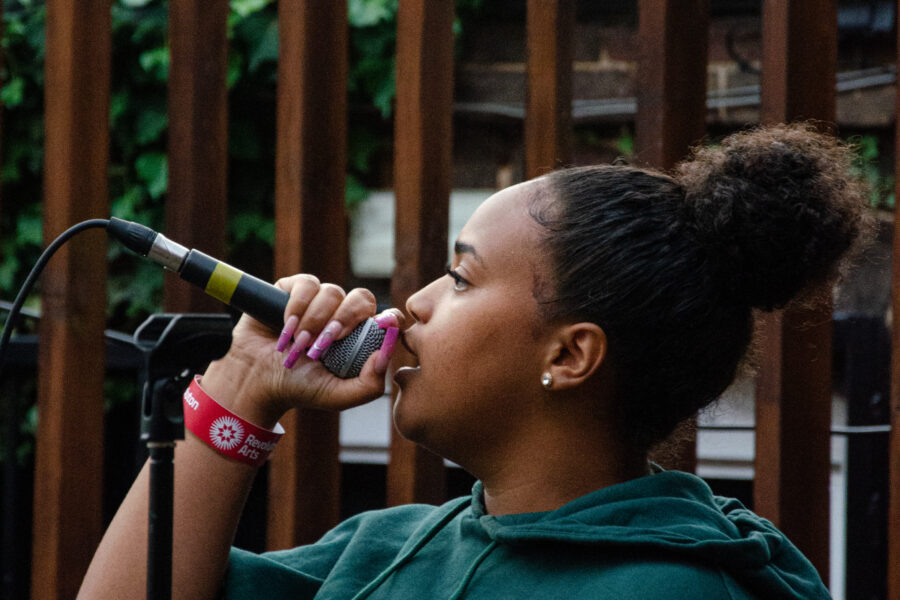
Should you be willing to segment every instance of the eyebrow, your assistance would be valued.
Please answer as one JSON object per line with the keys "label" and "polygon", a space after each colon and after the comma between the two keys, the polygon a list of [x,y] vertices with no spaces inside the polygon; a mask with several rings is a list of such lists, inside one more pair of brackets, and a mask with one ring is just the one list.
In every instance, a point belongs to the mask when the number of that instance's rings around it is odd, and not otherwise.
{"label": "eyebrow", "polygon": [[473,256],[477,261],[483,264],[483,259],[478,253],[472,245],[461,241],[456,241],[454,245],[454,254],[469,254]]}

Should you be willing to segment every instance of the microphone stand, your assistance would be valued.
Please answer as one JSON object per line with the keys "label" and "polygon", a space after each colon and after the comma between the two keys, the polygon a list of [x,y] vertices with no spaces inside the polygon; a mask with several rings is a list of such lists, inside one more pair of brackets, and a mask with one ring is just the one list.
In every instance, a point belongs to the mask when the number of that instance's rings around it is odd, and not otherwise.
{"label": "microphone stand", "polygon": [[184,439],[184,417],[181,397],[193,374],[204,369],[209,362],[223,356],[230,346],[233,323],[230,316],[222,314],[201,315],[191,314],[157,314],[149,317],[134,333],[134,345],[143,352],[141,419],[141,441],[145,443],[149,454],[149,515],[147,570],[147,598],[151,600],[170,600],[172,593],[173,498],[174,486],[174,453],[176,440]]}

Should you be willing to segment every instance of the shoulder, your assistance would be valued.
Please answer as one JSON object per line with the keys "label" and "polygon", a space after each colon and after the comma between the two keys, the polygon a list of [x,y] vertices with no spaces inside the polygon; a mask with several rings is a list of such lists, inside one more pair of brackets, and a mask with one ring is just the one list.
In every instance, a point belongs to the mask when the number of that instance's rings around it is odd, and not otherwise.
{"label": "shoulder", "polygon": [[407,505],[360,513],[343,521],[325,534],[315,543],[286,550],[270,552],[263,555],[267,559],[289,566],[298,566],[308,564],[314,557],[317,561],[334,562],[327,557],[336,557],[346,553],[351,546],[363,546],[372,557],[385,553],[392,555],[421,527],[434,518],[436,514],[444,512],[445,506]]}
{"label": "shoulder", "polygon": [[658,560],[634,560],[623,563],[617,568],[607,572],[604,583],[621,589],[629,598],[646,600],[657,599],[674,600],[692,598],[704,598],[704,600],[751,600],[751,596],[727,574],[712,566],[686,561]]}
{"label": "shoulder", "polygon": [[[352,572],[355,577],[373,577],[390,563],[411,539],[415,538],[419,529],[430,528],[435,523],[459,513],[470,501],[466,498],[461,498],[438,507],[427,505],[408,505],[361,513],[344,521],[328,532],[318,542],[286,550],[256,554],[237,549],[232,549],[225,585],[226,597],[242,597],[236,590],[269,590],[274,598],[290,590],[307,589],[314,595],[323,582],[337,572]],[[307,597],[301,593],[295,597]]]}

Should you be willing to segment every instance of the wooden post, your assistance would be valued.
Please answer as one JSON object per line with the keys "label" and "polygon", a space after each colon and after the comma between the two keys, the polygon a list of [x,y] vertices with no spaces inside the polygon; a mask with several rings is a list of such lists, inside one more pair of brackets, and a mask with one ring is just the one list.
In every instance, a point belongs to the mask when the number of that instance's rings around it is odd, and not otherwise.
{"label": "wooden post", "polygon": [[570,166],[572,159],[572,65],[574,54],[575,22],[575,0],[527,0],[527,88],[525,132],[526,177],[531,179],[560,167]]}
{"label": "wooden post", "polygon": [[[705,137],[706,105],[706,85],[708,54],[709,0],[693,0],[686,2],[671,0],[639,0],[639,24],[640,56],[637,81],[638,109],[636,119],[636,142],[638,161],[661,171],[670,169],[687,156],[691,148]],[[696,436],[692,428],[673,437],[674,442],[666,442],[653,458],[665,466],[691,472],[696,470]]]}
{"label": "wooden post", "polygon": [[[759,514],[773,521],[815,565],[824,581],[829,581],[829,523],[831,388],[831,355],[832,305],[828,304],[814,309],[789,309],[780,314],[767,315],[763,325],[763,347],[756,397],[756,441],[754,507]],[[818,119],[826,129],[834,122],[837,45],[837,9],[834,0],[766,0],[763,8],[762,120],[767,124],[802,119]]]}
{"label": "wooden post", "polygon": [[[895,210],[893,241],[892,288],[892,314],[898,316],[892,320],[891,335],[892,340],[890,416],[891,428],[889,446],[889,498],[887,531],[888,543],[887,570],[887,597],[891,600],[900,600],[900,317],[900,259],[900,221]],[[895,119],[895,173],[900,173],[900,119]],[[898,88],[895,115],[900,115],[900,88]],[[898,176],[895,194],[900,194],[900,178]],[[898,56],[900,56],[900,38],[898,38]]]}
{"label": "wooden post", "polygon": [[[34,599],[74,598],[102,532],[103,387],[106,278],[106,237],[102,232],[92,231],[81,234],[61,249],[49,264],[43,277],[39,362],[39,423],[36,454],[31,592]],[[110,65],[110,8],[108,0],[48,0],[46,23],[45,103],[46,128],[44,237],[47,244],[65,229],[82,220],[107,217],[109,209],[107,180]]]}
{"label": "wooden post", "polygon": [[[342,284],[347,280],[349,258],[347,222],[344,206],[347,122],[346,80],[348,67],[347,8],[345,1],[311,2],[300,0],[281,0],[279,7],[279,36],[280,52],[277,95],[276,228],[275,272],[278,277],[308,271],[324,281]],[[270,462],[267,546],[271,549],[285,548],[314,541],[338,521],[340,504],[339,415],[311,410],[290,412],[282,422],[288,433]]]}
{"label": "wooden post", "polygon": [[637,84],[636,148],[639,162],[655,168],[667,170],[686,157],[691,147],[702,141],[705,135],[709,12],[709,0],[691,0],[687,2],[671,0],[639,0],[639,36],[640,56]]}
{"label": "wooden post", "polygon": [[[166,201],[166,236],[187,247],[196,247],[217,258],[224,258],[226,235],[227,191],[227,97],[226,78],[228,45],[226,24],[229,8],[228,0],[172,0],[169,5],[169,35],[171,55],[168,90],[168,191]],[[223,310],[223,305],[197,288],[169,275],[164,284],[164,303],[166,310],[174,312],[217,312]]]}
{"label": "wooden post", "polygon": [[[391,288],[393,306],[404,307],[409,296],[439,275],[446,264],[452,160],[453,37],[452,30],[454,7],[452,2],[427,0],[400,0],[398,16],[397,67],[397,98],[395,122],[394,188],[396,199],[395,267]],[[444,473],[441,459],[393,433],[388,471],[387,500],[389,505],[417,502],[440,503],[444,498]],[[399,346],[393,364],[412,364],[412,358]]]}

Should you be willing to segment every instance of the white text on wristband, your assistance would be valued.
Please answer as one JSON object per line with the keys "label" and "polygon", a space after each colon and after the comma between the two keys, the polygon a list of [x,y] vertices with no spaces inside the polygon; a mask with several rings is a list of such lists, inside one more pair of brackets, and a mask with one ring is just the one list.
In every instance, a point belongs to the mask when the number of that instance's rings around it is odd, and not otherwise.
{"label": "white text on wristband", "polygon": [[255,466],[259,466],[265,463],[284,431],[279,423],[274,430],[268,430],[257,426],[247,421],[220,405],[200,387],[200,376],[196,376],[183,395],[185,427],[204,442],[229,458]]}

